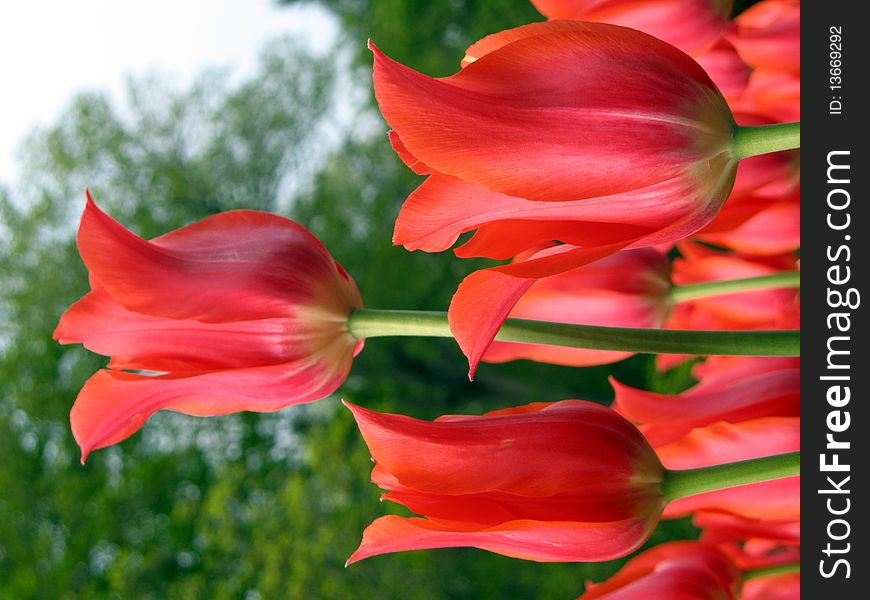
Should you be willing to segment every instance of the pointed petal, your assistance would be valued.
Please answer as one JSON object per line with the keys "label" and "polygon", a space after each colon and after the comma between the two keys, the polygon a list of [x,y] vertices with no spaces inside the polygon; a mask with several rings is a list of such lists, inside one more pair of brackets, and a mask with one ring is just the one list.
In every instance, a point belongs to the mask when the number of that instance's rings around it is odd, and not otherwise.
{"label": "pointed petal", "polygon": [[650,534],[656,519],[632,519],[609,523],[597,523],[522,521],[510,521],[498,526],[477,530],[461,529],[455,524],[416,518],[409,519],[391,515],[378,519],[366,528],[361,545],[348,560],[350,564],[372,556],[393,552],[424,549],[456,547],[473,547],[516,558],[544,562],[601,561],[625,556],[639,547]]}
{"label": "pointed petal", "polygon": [[359,294],[354,283],[337,265],[319,241],[300,225],[276,215],[251,211],[233,211],[219,214],[150,241],[143,240],[100,211],[89,197],[78,232],[78,244],[81,255],[93,278],[117,301],[129,310],[171,318],[190,318],[214,322],[266,318],[293,313],[294,305],[316,301],[320,310],[335,311],[337,319],[346,317],[348,306],[360,306]]}
{"label": "pointed petal", "polygon": [[450,328],[463,352],[469,360],[469,377],[473,376],[476,367],[515,304],[537,279],[568,271],[608,256],[630,244],[629,242],[585,249],[565,245],[542,251],[529,260],[478,271],[465,278],[452,298],[448,313]]}
{"label": "pointed petal", "polygon": [[729,150],[732,122],[727,106],[703,70],[688,57],[672,47],[640,32],[613,26],[575,22],[529,24],[521,28],[533,33],[490,52],[450,78],[432,79],[396,63],[373,47],[375,92],[381,111],[411,154],[434,169],[505,194],[537,200],[574,200],[627,191],[672,178],[690,165]]}
{"label": "pointed petal", "polygon": [[569,19],[612,23],[645,32],[671,44],[694,56],[709,46],[723,31],[730,15],[732,4],[731,0],[657,0],[653,2],[640,0],[531,0],[537,9],[549,19]]}
{"label": "pointed petal", "polygon": [[153,413],[165,409],[197,416],[211,416],[243,411],[271,412],[295,404],[316,400],[327,396],[340,386],[350,369],[352,349],[348,349],[344,358],[331,365],[315,363],[295,363],[247,369],[226,370],[187,376],[168,375],[150,376],[107,370],[100,370],[86,382],[73,405],[70,416],[73,434],[82,451],[83,461],[91,451],[122,441],[137,431]]}
{"label": "pointed petal", "polygon": [[457,252],[461,256],[480,255],[495,258],[506,258],[546,242],[555,241],[586,247],[611,244],[630,239],[643,241],[648,246],[680,240],[709,223],[724,203],[734,179],[737,164],[720,156],[711,162],[711,169],[722,169],[718,180],[706,180],[706,172],[688,173],[646,188],[625,193],[570,202],[536,202],[493,192],[482,187],[441,175],[430,176],[406,200],[396,221],[393,242],[410,250],[441,251],[450,247],[462,233],[478,228],[478,234]]}
{"label": "pointed petal", "polygon": [[613,408],[633,421],[642,423],[645,436],[656,447],[675,441],[693,429],[721,421],[735,423],[766,417],[790,417],[800,415],[800,369],[793,369],[767,373],[737,381],[726,387],[712,390],[690,390],[678,395],[657,394],[623,385],[610,378],[616,397]]}
{"label": "pointed petal", "polygon": [[178,320],[131,312],[119,304],[104,290],[98,287],[83,297],[63,314],[53,338],[64,344],[81,343],[91,351],[111,357],[110,367],[118,369],[185,372],[262,366],[303,359],[306,355],[315,353],[324,340],[299,322],[285,318],[260,319],[252,321],[234,321],[226,323],[207,323],[194,320]]}
{"label": "pointed petal", "polygon": [[729,37],[745,62],[754,68],[796,74],[800,74],[800,0],[763,0],[743,12],[734,20],[737,26],[735,31],[729,33]]}

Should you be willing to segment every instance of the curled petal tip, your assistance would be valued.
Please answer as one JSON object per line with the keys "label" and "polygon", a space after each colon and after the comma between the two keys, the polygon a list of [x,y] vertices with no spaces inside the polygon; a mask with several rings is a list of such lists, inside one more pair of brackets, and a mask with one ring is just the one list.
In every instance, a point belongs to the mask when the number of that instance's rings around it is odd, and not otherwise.
{"label": "curled petal tip", "polygon": [[356,405],[349,402],[342,398],[340,401],[354,416],[356,418],[359,413],[364,409]]}

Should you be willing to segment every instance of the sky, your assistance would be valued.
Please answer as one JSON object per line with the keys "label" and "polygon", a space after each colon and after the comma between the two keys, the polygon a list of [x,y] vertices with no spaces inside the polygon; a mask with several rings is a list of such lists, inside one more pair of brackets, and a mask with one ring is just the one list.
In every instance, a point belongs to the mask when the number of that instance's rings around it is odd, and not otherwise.
{"label": "sky", "polygon": [[312,5],[278,7],[270,0],[29,0],[2,3],[0,15],[0,183],[13,184],[18,173],[15,155],[17,146],[34,126],[51,124],[78,90],[107,90],[119,101],[123,98],[124,82],[128,76],[142,76],[155,71],[169,75],[182,83],[189,81],[205,67],[230,67],[237,76],[253,72],[258,54],[265,41],[283,33],[301,36],[313,49],[326,50],[338,34],[338,23],[324,10]]}

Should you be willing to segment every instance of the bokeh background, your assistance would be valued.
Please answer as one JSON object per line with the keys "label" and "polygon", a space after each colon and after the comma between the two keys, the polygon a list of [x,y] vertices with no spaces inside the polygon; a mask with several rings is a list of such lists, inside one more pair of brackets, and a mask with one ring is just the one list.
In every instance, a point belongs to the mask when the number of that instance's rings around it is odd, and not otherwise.
{"label": "bokeh background", "polygon": [[[340,398],[371,408],[429,418],[445,413],[473,413],[532,402],[577,398],[610,402],[609,373],[625,383],[663,392],[677,392],[692,383],[686,366],[659,375],[649,357],[639,356],[605,368],[566,368],[522,362],[481,366],[474,384],[467,382],[465,360],[451,339],[372,339],[355,362],[350,378],[333,398],[271,414],[243,414],[206,420],[163,412],[123,444],[94,453],[83,467],[68,427],[68,411],[82,383],[106,361],[78,347],[60,347],[50,337],[60,313],[87,290],[87,276],[75,250],[74,233],[87,185],[103,208],[141,236],[152,237],[224,209],[253,208],[288,215],[311,229],[355,278],[369,307],[443,310],[461,277],[486,263],[407,251],[391,246],[392,223],[404,198],[420,181],[392,153],[371,94],[368,37],[396,59],[432,76],[453,73],[468,44],[488,33],[542,19],[526,0],[324,0],[304,6],[326,16],[337,32],[317,48],[300,35],[280,35],[262,43],[255,66],[239,75],[216,64],[183,83],[155,74],[130,78],[122,94],[97,90],[76,95],[53,121],[34,129],[17,148],[15,175],[0,183],[0,598],[198,598],[221,599],[322,598],[575,598],[587,579],[599,580],[615,572],[622,561],[598,564],[536,564],[469,549],[450,549],[379,556],[344,569],[365,525],[388,510],[402,515],[404,508],[378,502],[379,492],[368,480],[372,462]],[[688,521],[664,522],[649,544],[697,534]],[[16,114],[2,113],[0,125],[17,125]],[[274,10],[293,11],[301,4],[290,0]]]}

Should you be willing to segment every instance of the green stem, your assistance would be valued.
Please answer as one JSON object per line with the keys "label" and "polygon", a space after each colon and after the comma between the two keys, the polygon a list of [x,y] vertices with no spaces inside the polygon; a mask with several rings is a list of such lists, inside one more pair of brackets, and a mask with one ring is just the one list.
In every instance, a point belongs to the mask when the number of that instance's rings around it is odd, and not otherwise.
{"label": "green stem", "polygon": [[[507,318],[495,339],[501,341],[562,346],[568,347],[641,353],[752,356],[800,356],[800,331],[715,331],[626,328],[580,325]],[[350,314],[347,323],[348,329],[357,339],[390,336],[452,337],[446,313],[440,312],[357,309]]]}
{"label": "green stem", "polygon": [[757,126],[736,126],[734,132],[734,146],[733,151],[735,156],[740,159],[778,151],[800,148],[800,122],[794,122]]}
{"label": "green stem", "polygon": [[800,563],[796,562],[749,570],[744,572],[744,580],[747,580],[767,576],[794,573],[800,573]]}
{"label": "green stem", "polygon": [[674,286],[671,289],[671,297],[675,302],[679,302],[712,296],[722,295],[739,292],[751,291],[780,288],[800,288],[800,271],[787,271],[761,276],[741,279],[714,281]]}
{"label": "green stem", "polygon": [[669,502],[681,498],[707,492],[759,482],[793,476],[800,474],[800,451],[702,468],[686,470],[667,470],[662,486],[663,497]]}

